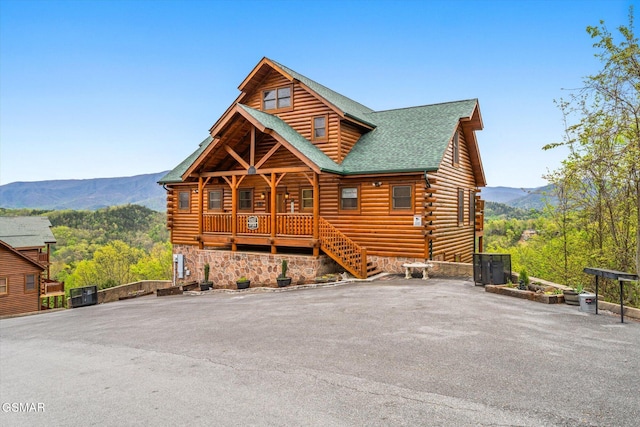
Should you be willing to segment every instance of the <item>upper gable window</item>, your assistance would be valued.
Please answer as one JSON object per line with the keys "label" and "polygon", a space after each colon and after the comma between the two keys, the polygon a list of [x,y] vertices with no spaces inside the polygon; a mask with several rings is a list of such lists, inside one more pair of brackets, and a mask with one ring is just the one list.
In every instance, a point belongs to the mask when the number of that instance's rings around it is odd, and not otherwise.
{"label": "upper gable window", "polygon": [[458,166],[459,164],[459,133],[460,132],[456,131],[453,138],[452,147],[453,150],[452,155],[452,160],[453,166]]}
{"label": "upper gable window", "polygon": [[312,122],[312,140],[316,140],[318,141],[322,140],[326,140],[327,136],[327,115],[322,115],[324,116],[313,117]]}
{"label": "upper gable window", "polygon": [[288,108],[292,106],[291,94],[292,91],[291,86],[286,86],[275,89],[271,89],[263,91],[263,110],[276,110],[281,109]]}

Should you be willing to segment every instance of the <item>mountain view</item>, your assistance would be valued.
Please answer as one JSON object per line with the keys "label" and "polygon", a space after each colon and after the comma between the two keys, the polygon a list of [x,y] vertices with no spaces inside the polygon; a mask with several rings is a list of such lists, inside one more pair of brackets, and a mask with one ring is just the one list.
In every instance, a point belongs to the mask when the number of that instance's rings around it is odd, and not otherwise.
{"label": "mountain view", "polygon": [[166,194],[164,189],[156,182],[168,172],[139,175],[130,177],[102,178],[78,180],[56,180],[32,182],[16,182],[0,186],[0,208],[17,209],[22,208],[56,210],[70,209],[75,210],[95,210],[106,207],[133,204],[144,206],[156,211],[164,211],[166,207]]}
{"label": "mountain view", "polygon": [[[56,180],[32,182],[16,182],[0,186],[0,207],[10,209],[18,209],[22,208],[56,210],[70,209],[75,210],[95,210],[111,206],[134,204],[144,206],[156,211],[164,212],[166,205],[166,192],[157,182],[168,172],[164,172],[139,175],[130,177],[102,178],[78,180]],[[482,188],[481,194],[484,200],[503,204],[516,208],[541,210],[544,206],[545,193],[550,192],[551,186],[532,188],[516,188],[499,186]]]}

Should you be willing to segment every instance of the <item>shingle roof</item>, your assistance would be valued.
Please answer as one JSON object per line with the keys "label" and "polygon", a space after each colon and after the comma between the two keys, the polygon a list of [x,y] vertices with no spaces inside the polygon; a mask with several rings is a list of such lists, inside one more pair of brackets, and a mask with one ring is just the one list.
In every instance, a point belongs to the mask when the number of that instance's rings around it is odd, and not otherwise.
{"label": "shingle roof", "polygon": [[[317,93],[347,115],[375,128],[363,135],[356,143],[341,164],[337,164],[323,152],[277,116],[260,111],[241,104],[236,104],[264,126],[276,132],[323,171],[344,175],[371,173],[417,172],[437,170],[452,136],[456,129],[461,118],[471,118],[479,101],[473,99],[377,112],[327,88],[277,62],[270,60],[273,64]],[[182,182],[182,176],[210,144],[212,140],[210,136],[201,142],[197,150],[159,181],[161,184]]]}
{"label": "shingle roof", "polygon": [[322,85],[273,60],[269,60],[284,71],[310,88],[343,112],[347,116],[354,118],[366,124],[373,125],[366,117],[367,114],[373,112],[373,110],[357,102]]}
{"label": "shingle roof", "polygon": [[436,170],[441,162],[445,151],[460,119],[471,116],[477,103],[476,99],[407,108],[376,112],[367,115],[370,121],[376,124],[376,128],[361,137],[341,164],[344,174],[407,172],[415,171]]}
{"label": "shingle roof", "polygon": [[0,217],[0,240],[17,249],[21,248],[44,247],[48,243],[56,243],[56,240],[51,230],[51,224],[48,218],[35,216],[36,217]]}
{"label": "shingle roof", "polygon": [[310,142],[278,117],[249,107],[245,105],[240,104],[238,105],[247,112],[264,126],[275,131],[301,153],[315,164],[322,170],[330,172],[338,173],[342,172],[342,168],[317,147]]}

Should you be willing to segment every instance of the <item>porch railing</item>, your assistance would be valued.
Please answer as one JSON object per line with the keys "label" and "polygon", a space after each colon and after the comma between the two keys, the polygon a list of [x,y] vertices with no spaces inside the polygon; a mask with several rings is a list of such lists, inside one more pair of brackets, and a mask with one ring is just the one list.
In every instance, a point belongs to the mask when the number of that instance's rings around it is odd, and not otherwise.
{"label": "porch railing", "polygon": [[[313,214],[292,214],[278,213],[276,219],[276,235],[313,236]],[[250,234],[271,235],[272,231],[271,220],[271,214],[267,213],[242,213],[237,215],[237,234]],[[232,232],[232,224],[233,218],[231,213],[222,213],[218,214],[203,214],[203,233],[216,233],[227,234]]]}
{"label": "porch railing", "polygon": [[53,293],[57,293],[64,292],[64,282],[59,282],[47,279],[43,279],[41,285],[41,294],[44,295]]}
{"label": "porch railing", "polygon": [[320,218],[320,241],[323,251],[340,264],[356,277],[363,278],[367,278],[367,268],[366,249],[361,247],[323,218]]}

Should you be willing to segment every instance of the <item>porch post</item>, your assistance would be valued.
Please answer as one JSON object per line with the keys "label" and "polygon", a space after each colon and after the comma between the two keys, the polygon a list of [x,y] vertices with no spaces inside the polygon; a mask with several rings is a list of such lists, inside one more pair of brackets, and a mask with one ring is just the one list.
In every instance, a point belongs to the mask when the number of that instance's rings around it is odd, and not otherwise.
{"label": "porch post", "polygon": [[314,258],[319,256],[319,227],[320,207],[319,182],[319,178],[318,174],[314,172],[313,177],[313,238],[314,242],[313,253]]}
{"label": "porch post", "polygon": [[203,249],[203,242],[202,238],[203,228],[203,189],[204,191],[203,184],[203,178],[199,176],[198,185],[198,243],[199,249]]}
{"label": "porch post", "polygon": [[236,236],[237,238],[237,176],[232,174],[232,218],[231,227],[232,251],[237,251]]}
{"label": "porch post", "polygon": [[278,251],[274,243],[275,242],[277,227],[277,217],[276,180],[276,176],[275,172],[272,172],[270,185],[271,191],[270,205],[271,215],[270,219],[271,221],[271,253],[274,254]]}

